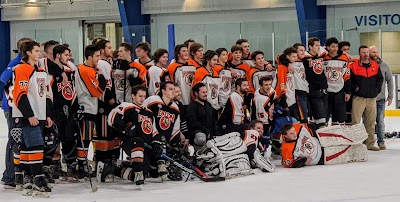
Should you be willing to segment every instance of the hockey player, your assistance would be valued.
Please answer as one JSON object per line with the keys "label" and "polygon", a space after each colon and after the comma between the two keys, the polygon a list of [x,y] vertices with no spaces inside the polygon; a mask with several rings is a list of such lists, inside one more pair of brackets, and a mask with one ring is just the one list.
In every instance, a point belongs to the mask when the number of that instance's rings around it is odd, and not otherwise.
{"label": "hockey player", "polygon": [[98,62],[100,58],[100,48],[95,45],[90,45],[85,48],[85,56],[86,60],[83,64],[79,65],[77,70],[75,73],[75,86],[78,102],[78,109],[76,115],[79,120],[80,136],[81,140],[78,140],[77,153],[78,165],[77,169],[79,174],[78,178],[82,179],[90,173],[85,165],[87,162],[87,153],[89,145],[93,137],[96,133],[96,117],[98,110],[98,98],[102,96],[106,88],[106,80],[101,69],[97,68]]}
{"label": "hockey player", "polygon": [[324,70],[327,80],[328,86],[327,90],[328,94],[328,107],[327,118],[326,122],[329,122],[329,118],[332,117],[332,124],[344,124],[346,119],[346,104],[350,99],[351,84],[350,77],[349,61],[347,56],[343,54],[343,52],[338,50],[338,40],[334,37],[327,39],[325,46],[328,51],[324,58]]}
{"label": "hockey player", "polygon": [[182,94],[180,86],[176,83],[174,83],[174,97],[173,102],[175,102],[179,108],[180,114],[180,133],[181,131],[180,138],[180,143],[183,144],[185,150],[186,150],[189,142],[189,139],[185,137],[189,137],[189,133],[187,125],[186,112],[187,105],[185,107],[181,101],[181,96]]}
{"label": "hockey player", "polygon": [[[145,147],[145,144],[151,145],[153,139],[153,135],[157,134],[154,121],[153,114],[150,110],[142,106],[143,103],[146,98],[146,88],[142,86],[135,86],[132,90],[132,97],[133,103],[128,103],[126,102],[122,103],[112,110],[108,118],[108,124],[111,126],[122,135],[122,149],[130,156],[130,162],[126,164],[123,164],[119,167],[110,168],[110,166],[106,167],[102,165],[97,166],[101,171],[98,177],[102,182],[108,174],[112,174],[113,171],[116,176],[135,182],[136,185],[142,185],[149,171],[151,154],[151,150]],[[166,170],[161,174],[166,174]]]}
{"label": "hockey player", "polygon": [[294,63],[297,57],[297,50],[293,47],[288,47],[288,48],[284,50],[283,54],[279,56],[279,63],[277,75],[278,75],[278,79],[276,91],[279,99],[279,105],[284,108],[285,111],[288,112],[292,111],[292,109],[298,107],[294,104],[296,103],[295,94],[294,81],[294,77],[293,72],[289,72],[288,69],[288,65]]}
{"label": "hockey player", "polygon": [[256,51],[251,54],[255,66],[249,71],[247,80],[248,79],[250,86],[249,91],[250,97],[254,97],[254,94],[256,90],[260,87],[259,82],[262,78],[267,77],[273,78],[272,79],[273,83],[272,84],[272,88],[276,87],[277,80],[275,71],[267,71],[267,65],[265,64],[264,53],[261,51]]}
{"label": "hockey player", "polygon": [[219,48],[215,51],[218,55],[218,63],[214,68],[215,70],[218,74],[220,78],[220,87],[218,101],[219,99],[219,105],[220,105],[222,109],[225,105],[231,93],[232,89],[232,74],[230,69],[226,67],[226,64],[228,60],[228,53],[227,49],[223,48]]}
{"label": "hockey player", "polygon": [[[302,43],[297,43],[292,46],[297,50],[297,57],[296,61],[292,64],[293,68],[293,82],[295,90],[295,95],[296,103],[293,107],[291,112],[291,116],[295,117],[298,120],[303,123],[307,123],[308,121],[308,104],[309,106],[308,99],[308,94],[309,90],[308,83],[306,79],[306,75],[304,65],[302,61],[305,55],[305,47]],[[289,67],[289,71],[290,73],[290,69]]]}
{"label": "hockey player", "polygon": [[148,69],[147,74],[147,78],[148,90],[149,96],[152,96],[158,94],[160,86],[161,83],[170,80],[169,75],[165,67],[168,62],[168,51],[165,49],[157,49],[154,53],[154,57],[153,55],[155,65],[154,65]]}
{"label": "hockey player", "polygon": [[199,43],[193,43],[190,47],[190,48],[188,47],[190,57],[189,58],[187,61],[188,65],[191,65],[196,67],[196,69],[202,67],[203,53],[203,46]]}
{"label": "hockey player", "polygon": [[[153,149],[153,154],[158,158],[162,153],[166,153],[163,150],[163,144],[166,144],[168,148],[176,148],[179,146],[181,134],[180,129],[180,113],[178,105],[173,101],[175,96],[174,88],[174,84],[171,82],[165,82],[161,84],[159,95],[151,96],[144,101],[143,106],[149,108],[153,112],[156,128],[159,134],[155,134],[154,139],[152,143]],[[160,167],[164,167],[165,163],[159,159],[154,159],[151,163],[151,167],[150,174],[153,177],[157,177],[158,173],[155,169],[158,163],[159,170],[160,172]],[[175,172],[170,170],[168,177],[172,180],[182,180],[182,177],[179,172]]]}
{"label": "hockey player", "polygon": [[46,72],[36,65],[40,57],[40,45],[36,42],[25,42],[22,47],[22,63],[13,68],[13,86],[11,89],[12,98],[14,106],[12,108],[12,114],[15,125],[14,130],[19,130],[19,132],[14,134],[14,138],[21,144],[20,159],[21,168],[25,173],[25,178],[23,188],[23,195],[28,195],[50,197],[51,188],[48,185],[42,170],[43,162],[43,154],[44,144],[42,131],[44,126],[51,127],[53,123],[50,117],[50,107],[51,101],[48,97],[46,77]]}
{"label": "hockey player", "polygon": [[219,132],[221,135],[226,134],[232,132],[236,132],[243,133],[247,129],[248,125],[244,123],[244,118],[245,118],[243,102],[244,102],[244,97],[247,93],[249,88],[249,82],[243,78],[238,78],[235,83],[236,91],[231,94],[217,122]]}
{"label": "hockey player", "polygon": [[[107,164],[115,164],[120,155],[120,140],[116,133],[113,130],[107,123],[107,119],[108,115],[114,107],[118,105],[115,96],[115,92],[112,91],[112,78],[111,74],[112,70],[112,67],[108,60],[112,55],[113,51],[111,42],[104,39],[100,39],[96,44],[100,49],[100,59],[98,63],[97,67],[102,70],[104,77],[106,81],[106,87],[103,93],[99,98],[98,103],[98,109],[96,117],[96,133],[93,140],[95,151],[95,159],[98,166],[100,163]],[[106,181],[111,181],[114,179],[108,177]],[[98,168],[96,172],[99,172]]]}
{"label": "hockey player", "polygon": [[[137,85],[141,85],[146,86],[146,74],[147,70],[143,65],[137,62],[132,61],[132,57],[131,56],[133,49],[131,45],[126,43],[122,43],[119,47],[118,52],[118,59],[113,68],[112,79],[113,77],[113,87],[115,91],[116,96],[116,100],[120,102],[131,102],[131,90],[133,86]],[[128,64],[130,65],[126,65],[126,61]]]}
{"label": "hockey player", "polygon": [[188,105],[191,99],[190,96],[191,87],[193,82],[194,76],[194,72],[196,71],[196,67],[192,66],[193,65],[188,65],[187,61],[188,59],[188,51],[186,46],[182,44],[175,46],[174,52],[175,60],[176,62],[169,65],[167,69],[168,72],[170,76],[171,81],[177,83],[180,87],[182,94],[182,98],[181,102],[186,106]]}
{"label": "hockey player", "polygon": [[205,84],[200,82],[194,85],[192,89],[195,99],[191,102],[186,110],[187,114],[187,118],[188,128],[190,132],[190,136],[186,138],[188,138],[191,145],[194,145],[196,150],[197,150],[204,146],[207,140],[211,139],[215,136],[218,136],[215,117],[216,117],[216,112],[212,107],[207,101],[208,94],[207,92],[208,90]]}
{"label": "hockey player", "polygon": [[320,48],[320,40],[312,36],[308,41],[309,52],[306,52],[305,57],[302,59],[306,73],[306,78],[309,84],[309,100],[311,108],[310,107],[315,124],[319,127],[325,127],[326,123],[326,115],[328,103],[327,89],[328,87],[327,80],[324,72],[323,63],[323,59],[325,55],[325,52],[319,54]]}
{"label": "hockey player", "polygon": [[[346,125],[351,125],[352,121],[351,119],[352,101],[352,96],[351,94],[350,100],[346,102],[346,122],[345,120]],[[338,45],[339,50],[343,52],[344,53],[348,53],[346,54],[350,55],[350,46],[351,46],[350,42],[346,41],[340,41]],[[358,58],[355,58],[351,57],[350,59],[349,66],[354,62],[358,60]]]}
{"label": "hockey player", "polygon": [[150,49],[150,44],[146,42],[139,42],[135,47],[135,53],[137,57],[134,61],[139,63],[146,67],[147,70],[151,67],[155,65],[154,61],[150,58],[151,48]]}
{"label": "hockey player", "polygon": [[[207,100],[215,110],[219,110],[221,108],[218,101],[220,86],[220,79],[218,74],[216,70],[215,71],[215,66],[218,62],[218,58],[217,53],[211,50],[209,50],[205,53],[203,63],[203,67],[198,68],[195,73],[194,76],[193,86],[200,82],[204,83],[208,89],[208,93]],[[193,95],[192,93],[193,97],[194,99],[194,93]]]}
{"label": "hockey player", "polygon": [[368,136],[364,127],[360,124],[353,126],[347,130],[341,130],[343,126],[330,126],[316,131],[318,138],[316,137],[315,133],[304,124],[296,123],[288,123],[283,126],[281,130],[283,135],[282,150],[282,165],[287,168],[299,168],[308,165],[327,165],[348,163],[352,162],[367,161],[368,155],[366,146],[362,143]]}

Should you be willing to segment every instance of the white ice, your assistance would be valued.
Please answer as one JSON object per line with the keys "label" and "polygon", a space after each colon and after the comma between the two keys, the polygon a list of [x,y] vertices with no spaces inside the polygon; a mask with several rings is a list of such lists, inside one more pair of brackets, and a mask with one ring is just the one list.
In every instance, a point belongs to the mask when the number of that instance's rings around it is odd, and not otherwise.
{"label": "white ice", "polygon": [[[281,167],[279,161],[274,161],[277,166],[275,173],[263,173],[256,171],[256,174],[216,183],[205,183],[197,180],[186,182],[175,182],[167,181],[159,184],[159,179],[150,179],[146,181],[141,192],[132,182],[122,181],[107,184],[94,182],[98,187],[97,193],[91,193],[89,183],[63,184],[55,184],[51,197],[47,199],[22,196],[20,192],[0,188],[0,202],[19,201],[86,201],[90,202],[97,201],[108,201],[163,202],[171,201],[210,202],[218,201],[223,202],[284,201],[367,201],[375,202],[390,201],[396,202],[400,201],[400,139],[386,139],[387,151],[369,152],[369,162],[330,166],[313,166],[297,169],[286,169]],[[4,163],[5,149],[7,138],[7,126],[5,118],[0,115],[0,172],[2,173],[5,167]],[[400,131],[400,118],[391,118],[386,119],[387,131]]]}

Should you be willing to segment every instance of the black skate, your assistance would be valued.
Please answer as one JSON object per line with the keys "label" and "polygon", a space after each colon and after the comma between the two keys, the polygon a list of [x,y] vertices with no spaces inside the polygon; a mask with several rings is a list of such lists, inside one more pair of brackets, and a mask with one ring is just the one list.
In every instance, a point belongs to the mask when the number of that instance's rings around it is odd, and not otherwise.
{"label": "black skate", "polygon": [[51,189],[50,187],[49,187],[44,175],[37,175],[34,180],[33,190],[32,195],[34,197],[50,197]]}
{"label": "black skate", "polygon": [[139,171],[141,172],[135,172],[134,175],[135,173],[134,183],[142,188],[142,186],[144,183],[144,178],[143,171]]}
{"label": "black skate", "polygon": [[23,172],[19,171],[16,170],[15,173],[15,190],[18,191],[22,191],[23,189],[24,177]]}
{"label": "black skate", "polygon": [[104,163],[100,161],[97,164],[97,172],[96,177],[98,182],[114,182],[114,166],[112,162],[110,161],[108,161]]}
{"label": "black skate", "polygon": [[167,177],[172,181],[182,181],[183,177],[182,179],[182,174],[180,168],[177,167],[177,166],[170,164],[167,169],[168,169],[168,173],[169,173]]}
{"label": "black skate", "polygon": [[160,177],[162,182],[166,180],[167,178],[168,172],[167,167],[165,161],[166,160],[158,160],[157,163],[158,170],[158,174]]}
{"label": "black skate", "polygon": [[25,176],[23,182],[24,180],[22,188],[22,195],[25,196],[31,196],[33,192],[33,181],[32,176]]}

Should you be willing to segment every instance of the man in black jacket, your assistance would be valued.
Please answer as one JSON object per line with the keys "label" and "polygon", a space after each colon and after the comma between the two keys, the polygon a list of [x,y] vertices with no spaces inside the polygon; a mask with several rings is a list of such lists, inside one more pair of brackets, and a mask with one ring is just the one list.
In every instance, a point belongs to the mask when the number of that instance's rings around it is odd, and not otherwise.
{"label": "man in black jacket", "polygon": [[380,149],[374,145],[375,141],[375,136],[376,107],[376,96],[380,93],[382,86],[383,81],[383,77],[381,72],[379,68],[379,64],[369,58],[369,48],[363,44],[359,49],[360,60],[351,64],[351,82],[352,92],[354,96],[352,103],[352,125],[357,124],[361,122],[361,117],[363,117],[365,126],[368,134],[368,138],[366,143],[368,150],[379,151]]}
{"label": "man in black jacket", "polygon": [[197,83],[192,89],[193,93],[195,97],[195,100],[191,101],[187,108],[187,123],[190,135],[189,140],[192,145],[194,145],[196,150],[200,148],[205,145],[206,141],[211,138],[218,135],[217,130],[215,116],[215,111],[207,101],[207,93],[208,91],[206,85],[202,83]]}

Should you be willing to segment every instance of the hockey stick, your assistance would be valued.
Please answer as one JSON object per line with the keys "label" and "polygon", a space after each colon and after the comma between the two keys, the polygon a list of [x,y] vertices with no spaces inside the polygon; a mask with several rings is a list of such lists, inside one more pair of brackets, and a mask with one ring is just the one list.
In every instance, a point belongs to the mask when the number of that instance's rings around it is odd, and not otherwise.
{"label": "hockey stick", "polygon": [[[188,173],[193,175],[198,178],[202,181],[207,182],[212,182],[225,181],[225,178],[223,177],[208,177],[208,176],[193,165],[189,163],[192,168],[188,168],[178,162],[165,154],[161,154],[160,157],[165,159],[169,161],[176,166],[182,170]],[[152,146],[145,143],[145,147],[151,150],[153,149]],[[200,174],[198,172],[199,170],[202,174]]]}

